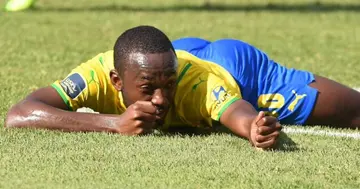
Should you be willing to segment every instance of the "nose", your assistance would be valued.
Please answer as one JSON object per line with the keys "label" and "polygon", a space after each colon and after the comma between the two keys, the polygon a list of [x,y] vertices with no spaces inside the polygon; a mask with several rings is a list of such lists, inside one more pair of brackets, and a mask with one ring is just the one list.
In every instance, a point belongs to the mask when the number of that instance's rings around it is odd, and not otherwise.
{"label": "nose", "polygon": [[[153,94],[151,101],[154,105],[161,109],[165,108],[167,106],[167,102],[165,94],[163,90],[161,89],[156,89]],[[161,111],[160,109],[159,111]]]}

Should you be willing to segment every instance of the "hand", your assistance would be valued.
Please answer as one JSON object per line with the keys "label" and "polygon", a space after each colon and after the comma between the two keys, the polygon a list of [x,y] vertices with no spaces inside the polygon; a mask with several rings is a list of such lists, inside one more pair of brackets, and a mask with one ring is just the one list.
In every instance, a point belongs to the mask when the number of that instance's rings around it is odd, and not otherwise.
{"label": "hand", "polygon": [[125,112],[120,116],[120,120],[116,120],[115,122],[117,122],[115,126],[118,133],[124,134],[127,135],[133,135],[148,134],[152,132],[156,124],[156,120],[159,120],[160,118],[157,114],[157,109],[151,102],[147,101],[137,101],[137,102],[129,106]]}
{"label": "hand", "polygon": [[265,112],[261,111],[259,113],[252,123],[251,127],[250,136],[250,141],[256,148],[261,149],[266,149],[274,147],[280,134],[280,132],[282,128],[280,124],[277,119],[277,118],[270,116],[265,116]]}

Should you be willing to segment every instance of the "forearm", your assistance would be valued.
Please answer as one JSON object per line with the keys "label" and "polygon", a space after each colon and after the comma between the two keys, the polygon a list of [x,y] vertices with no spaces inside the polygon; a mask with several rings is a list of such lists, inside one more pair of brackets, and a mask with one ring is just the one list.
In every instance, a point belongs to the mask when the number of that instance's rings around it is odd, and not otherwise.
{"label": "forearm", "polygon": [[232,123],[237,123],[235,124],[227,124],[226,127],[227,127],[235,134],[241,137],[248,139],[250,139],[250,135],[251,125],[256,116],[256,114],[245,114],[237,115],[236,116],[236,112],[234,112],[235,115],[231,115],[232,119],[236,119],[237,120],[233,120]]}
{"label": "forearm", "polygon": [[249,139],[250,137],[251,126],[258,113],[252,106],[252,105],[247,102],[243,100],[239,100],[239,101],[233,103],[223,114],[220,119],[220,122],[225,126],[230,129],[233,133],[239,136],[244,138]]}
{"label": "forearm", "polygon": [[11,108],[11,109],[8,113],[7,118],[5,123],[5,127],[13,127],[20,128],[24,127],[33,128],[49,129],[53,130],[74,131],[97,131],[116,132],[116,127],[113,122],[114,115],[95,114],[85,113],[72,112],[66,111],[49,106],[41,102],[29,100],[25,100],[20,103]]}
{"label": "forearm", "polygon": [[228,107],[220,118],[220,122],[231,130],[237,135],[248,139],[252,145],[256,146],[254,147],[265,149],[274,147],[281,130],[281,126],[276,117],[269,116],[265,116],[265,113],[263,111],[257,112],[253,106],[249,103],[243,100],[238,100],[232,104]]}

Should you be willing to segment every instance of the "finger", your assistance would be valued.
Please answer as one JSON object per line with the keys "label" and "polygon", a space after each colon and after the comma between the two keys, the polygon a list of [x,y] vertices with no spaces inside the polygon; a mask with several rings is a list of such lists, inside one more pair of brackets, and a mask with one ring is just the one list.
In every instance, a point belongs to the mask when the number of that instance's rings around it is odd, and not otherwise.
{"label": "finger", "polygon": [[157,109],[151,102],[147,101],[137,101],[137,102],[132,105],[131,105],[134,110],[136,111],[140,111],[151,114],[156,114]]}
{"label": "finger", "polygon": [[154,122],[159,119],[159,115],[158,117],[157,115],[144,112],[141,111],[137,111],[133,113],[134,115],[134,119],[137,120],[138,120],[146,122]]}
{"label": "finger", "polygon": [[155,121],[149,122],[151,121],[147,121],[137,120],[136,127],[139,129],[144,130],[153,129],[155,127],[156,123]]}
{"label": "finger", "polygon": [[255,138],[256,142],[260,143],[268,141],[272,139],[273,138],[277,139],[279,137],[280,133],[280,131],[276,131],[270,134],[265,136],[261,135],[257,135]]}
{"label": "finger", "polygon": [[257,143],[255,147],[258,148],[264,149],[273,148],[276,144],[276,139],[275,138],[271,139],[271,140],[260,143]]}
{"label": "finger", "polygon": [[265,117],[265,113],[262,111],[260,111],[255,119],[255,121],[256,125],[261,119]]}
{"label": "finger", "polygon": [[281,131],[282,128],[280,124],[278,123],[273,123],[272,125],[266,126],[259,126],[257,130],[257,133],[264,136],[267,135],[268,135],[276,131]]}
{"label": "finger", "polygon": [[277,118],[272,116],[265,116],[256,123],[260,126],[264,125],[267,126],[265,125],[270,125],[274,123],[278,122]]}

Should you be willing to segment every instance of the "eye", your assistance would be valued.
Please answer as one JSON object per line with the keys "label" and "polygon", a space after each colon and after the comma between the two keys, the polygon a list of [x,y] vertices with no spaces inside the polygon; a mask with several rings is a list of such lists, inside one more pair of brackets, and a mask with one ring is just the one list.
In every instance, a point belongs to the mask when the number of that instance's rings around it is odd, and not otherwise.
{"label": "eye", "polygon": [[152,87],[148,85],[142,85],[141,87],[141,91],[146,94],[152,94],[153,92],[153,87]]}
{"label": "eye", "polygon": [[141,88],[143,91],[150,90],[150,86],[146,85],[142,85],[144,86],[141,86]]}

